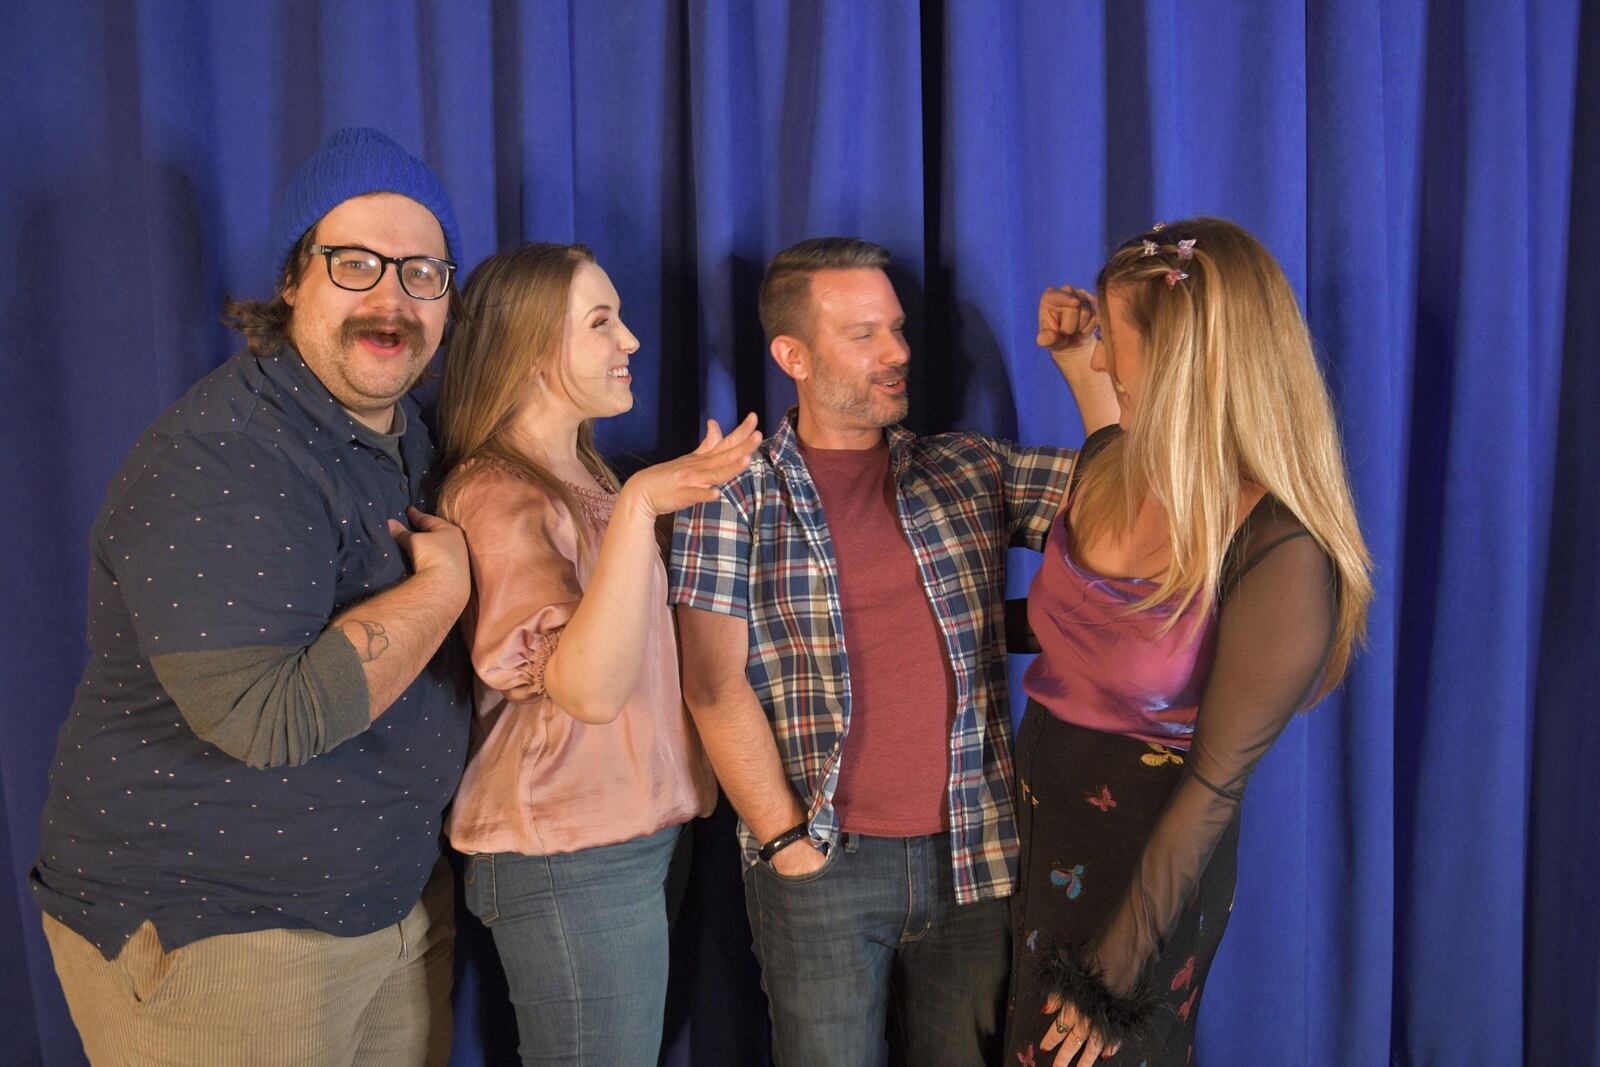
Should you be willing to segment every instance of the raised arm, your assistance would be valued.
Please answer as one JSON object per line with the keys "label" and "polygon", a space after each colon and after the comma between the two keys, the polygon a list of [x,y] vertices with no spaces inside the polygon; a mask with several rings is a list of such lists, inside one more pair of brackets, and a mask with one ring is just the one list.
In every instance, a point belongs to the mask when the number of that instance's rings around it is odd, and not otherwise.
{"label": "raised arm", "polygon": [[1093,295],[1085,290],[1065,286],[1058,288],[1047,288],[1040,297],[1036,343],[1046,349],[1074,396],[1086,437],[1101,428],[1119,422],[1120,408],[1108,375],[1091,368],[1091,358],[1097,345],[1098,312]]}
{"label": "raised arm", "polygon": [[608,722],[616,716],[637,685],[654,594],[653,573],[662,566],[656,532],[656,519],[717,497],[717,488],[743,470],[761,439],[753,413],[724,438],[715,420],[708,420],[707,433],[694,453],[650,467],[631,477],[621,491],[587,587],[545,669],[545,686],[557,705],[583,721]]}
{"label": "raised arm", "polygon": [[624,487],[600,543],[592,572],[580,577],[581,537],[577,521],[544,487],[503,467],[469,471],[450,502],[467,535],[477,593],[469,635],[474,670],[486,684],[519,701],[546,694],[557,708],[581,721],[598,724],[613,721],[637,686],[651,614],[658,609],[660,557],[654,522],[658,512],[716,495],[715,485],[741,470],[758,436],[751,418],[725,439],[711,422],[709,435],[695,453],[642,471]]}

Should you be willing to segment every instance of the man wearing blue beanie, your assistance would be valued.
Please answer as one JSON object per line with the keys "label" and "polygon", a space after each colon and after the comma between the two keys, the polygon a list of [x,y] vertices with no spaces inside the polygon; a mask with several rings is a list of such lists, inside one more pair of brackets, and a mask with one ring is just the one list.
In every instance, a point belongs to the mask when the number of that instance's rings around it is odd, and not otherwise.
{"label": "man wearing blue beanie", "polygon": [[438,348],[450,306],[459,238],[448,200],[432,170],[374,129],[337,131],[290,181],[274,236],[278,289],[269,302],[231,301],[226,318],[246,336],[247,348],[197,383],[141,436],[113,482],[91,533],[89,659],[59,741],[31,884],[70,1010],[93,1064],[444,1064],[449,1048],[454,884],[439,857],[440,816],[462,772],[469,715],[460,684],[437,654],[467,600],[470,574],[461,530],[431,515],[423,492],[435,450],[408,392]]}

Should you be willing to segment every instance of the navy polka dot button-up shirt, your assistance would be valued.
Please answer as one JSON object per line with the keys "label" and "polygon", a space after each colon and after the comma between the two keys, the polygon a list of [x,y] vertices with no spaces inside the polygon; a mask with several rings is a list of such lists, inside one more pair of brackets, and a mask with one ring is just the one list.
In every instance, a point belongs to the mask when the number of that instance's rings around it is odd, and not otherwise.
{"label": "navy polka dot button-up shirt", "polygon": [[[379,719],[367,725],[364,681],[347,669],[343,685],[314,679],[317,641],[335,614],[405,578],[405,560],[385,527],[413,504],[428,510],[421,493],[435,451],[411,398],[401,400],[399,449],[354,422],[294,351],[274,359],[237,355],[199,382],[142,435],[114,480],[91,532],[88,639],[91,655],[58,742],[31,889],[40,906],[112,957],[143,920],[151,920],[168,949],[216,934],[285,926],[357,936],[398,921],[414,905],[439,853],[440,817],[461,775],[468,731],[467,699],[440,656]],[[250,762],[203,739],[156,674],[179,663],[267,662],[261,685],[303,675],[299,743],[268,745]]]}

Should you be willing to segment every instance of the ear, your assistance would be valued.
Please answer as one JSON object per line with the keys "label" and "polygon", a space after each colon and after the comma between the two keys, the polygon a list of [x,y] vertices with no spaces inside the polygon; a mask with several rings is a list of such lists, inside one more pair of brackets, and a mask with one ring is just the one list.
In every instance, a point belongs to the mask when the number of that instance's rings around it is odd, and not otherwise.
{"label": "ear", "polygon": [[805,344],[798,339],[788,335],[781,335],[773,339],[770,346],[770,354],[773,360],[785,374],[798,383],[805,381],[809,378],[810,353]]}
{"label": "ear", "polygon": [[302,254],[296,257],[290,265],[286,266],[280,280],[279,295],[288,306],[293,307],[298,297],[299,286],[309,275],[311,266],[306,255]]}

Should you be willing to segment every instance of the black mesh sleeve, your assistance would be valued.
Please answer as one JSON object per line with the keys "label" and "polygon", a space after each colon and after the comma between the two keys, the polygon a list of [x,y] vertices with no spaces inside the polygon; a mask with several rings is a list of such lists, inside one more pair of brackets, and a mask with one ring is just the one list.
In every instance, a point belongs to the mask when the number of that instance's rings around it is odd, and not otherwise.
{"label": "black mesh sleeve", "polygon": [[1239,532],[1225,568],[1215,658],[1197,715],[1192,744],[1181,779],[1147,841],[1136,872],[1118,906],[1088,944],[1074,947],[1059,991],[1074,997],[1093,1019],[1127,1016],[1125,1000],[1141,988],[1192,898],[1215,848],[1237,812],[1251,772],[1319,682],[1336,625],[1337,599],[1332,561],[1287,509],[1268,498]]}

